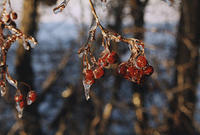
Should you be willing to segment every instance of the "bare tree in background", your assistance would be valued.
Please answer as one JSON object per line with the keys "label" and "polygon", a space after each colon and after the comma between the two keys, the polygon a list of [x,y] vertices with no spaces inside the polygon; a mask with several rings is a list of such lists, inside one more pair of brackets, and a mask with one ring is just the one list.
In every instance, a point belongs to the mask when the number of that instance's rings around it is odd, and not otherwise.
{"label": "bare tree in background", "polygon": [[[145,96],[147,88],[146,89],[145,83],[143,86],[139,86],[135,84],[133,84],[132,90],[133,88],[133,101],[134,101],[134,99],[138,99],[140,102],[137,104],[136,102],[133,102],[135,108],[134,107],[136,114],[137,120],[134,125],[134,127],[136,134],[141,135],[148,135],[148,120],[146,112],[144,112],[145,100]],[[148,2],[148,0],[140,1],[142,0],[132,0],[130,1],[131,9],[131,14],[134,20],[133,33],[134,37],[141,40],[144,40],[144,20],[145,8]]]}
{"label": "bare tree in background", "polygon": [[197,134],[194,125],[194,115],[196,108],[197,94],[196,96],[197,91],[198,79],[199,52],[200,28],[200,13],[199,15],[200,4],[199,0],[194,0],[190,1],[186,0],[182,0],[181,11],[181,17],[177,37],[177,44],[176,67],[176,74],[175,87],[176,91],[173,96],[172,100],[170,102],[170,109],[172,116],[168,119],[169,133],[171,135],[193,135]]}
{"label": "bare tree in background", "polygon": [[[20,45],[17,50],[16,57],[16,71],[17,77],[19,81],[24,82],[28,84],[33,88],[34,88],[33,83],[34,85],[34,76],[32,64],[32,59],[31,54],[32,56],[32,51],[26,51],[23,47],[22,43],[20,43]],[[21,26],[22,31],[26,34],[33,35],[37,32],[37,22],[38,13],[37,15],[38,0],[24,0],[23,9],[23,15],[22,19]],[[23,123],[24,131],[29,134],[32,135],[41,134],[40,124],[39,120],[39,116],[37,110],[37,106],[34,105],[34,103],[31,107],[27,107],[25,110],[23,118]],[[24,88],[24,92],[25,90],[27,88]]]}

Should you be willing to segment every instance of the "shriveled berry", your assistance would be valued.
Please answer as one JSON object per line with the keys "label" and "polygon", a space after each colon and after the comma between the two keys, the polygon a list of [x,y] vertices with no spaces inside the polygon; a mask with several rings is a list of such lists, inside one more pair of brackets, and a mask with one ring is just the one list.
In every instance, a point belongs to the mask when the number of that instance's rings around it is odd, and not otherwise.
{"label": "shriveled berry", "polygon": [[143,72],[144,72],[145,75],[150,76],[154,71],[153,67],[151,66],[149,66],[145,68]]}
{"label": "shriveled berry", "polygon": [[20,101],[19,104],[20,108],[24,108],[25,104],[25,102],[24,101]]}
{"label": "shriveled berry", "polygon": [[14,100],[16,101],[14,102],[19,102],[23,100],[23,95],[21,94],[19,95],[15,95]]}
{"label": "shriveled berry", "polygon": [[117,62],[117,57],[118,57],[116,52],[114,51],[112,51],[108,56],[107,61],[108,63],[113,64]]}
{"label": "shriveled berry", "polygon": [[146,56],[139,56],[136,61],[137,66],[141,68],[143,68],[147,65],[147,61],[145,57]]}
{"label": "shriveled berry", "polygon": [[90,80],[92,80],[94,78],[93,71],[89,69],[88,68],[85,72],[85,79]]}
{"label": "shriveled berry", "polygon": [[35,91],[32,90],[28,92],[28,99],[32,101],[33,103],[36,99],[37,95]]}
{"label": "shriveled berry", "polygon": [[94,74],[94,78],[97,79],[101,78],[104,74],[104,71],[102,67],[100,67],[96,68],[93,72]]}

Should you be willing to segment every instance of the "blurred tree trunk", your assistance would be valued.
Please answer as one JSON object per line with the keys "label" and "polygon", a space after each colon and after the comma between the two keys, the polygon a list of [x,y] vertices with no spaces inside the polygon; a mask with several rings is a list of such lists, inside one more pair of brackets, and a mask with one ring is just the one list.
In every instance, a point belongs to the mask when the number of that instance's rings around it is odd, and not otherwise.
{"label": "blurred tree trunk", "polygon": [[[123,10],[125,7],[127,0],[114,0],[112,6],[109,10],[108,8],[110,15],[109,13],[108,19],[113,17],[114,18],[114,22],[111,26],[111,24],[108,25],[108,29],[109,28],[116,32],[121,34],[122,29],[123,15]],[[112,113],[112,107],[114,106],[111,104],[119,100],[118,93],[119,92],[122,80],[122,78],[116,75],[114,79],[113,85],[111,85],[112,87],[111,86],[112,93],[110,101],[111,111]],[[102,106],[101,109],[100,109],[102,113],[101,116],[101,120],[99,125],[99,130],[96,134],[103,135],[108,133],[108,130],[112,124],[113,124],[111,120],[110,121],[111,116],[105,119],[104,117],[105,112],[103,111],[106,111],[102,109]],[[118,49],[118,45],[120,44],[114,43],[113,42],[111,49],[112,47],[112,51],[121,51]],[[107,106],[108,106],[108,104],[104,105]],[[115,72],[114,70],[113,75]]]}
{"label": "blurred tree trunk", "polygon": [[175,86],[178,92],[174,94],[173,98],[170,102],[170,110],[173,116],[168,119],[169,133],[171,135],[187,135],[191,134],[192,135],[196,134],[194,124],[194,117],[196,101],[197,97],[196,96],[196,92],[198,81],[198,77],[199,47],[200,25],[200,16],[199,12],[200,6],[200,0],[194,0],[190,1],[186,0],[182,0],[181,11],[181,17],[179,25],[178,33],[177,38],[177,44],[176,67],[176,82]]}
{"label": "blurred tree trunk", "polygon": [[[34,75],[32,67],[31,50],[29,51],[24,50],[22,43],[18,43],[20,44],[18,48],[17,47],[16,62],[16,71],[17,77],[19,81],[24,82],[28,84],[33,88],[34,80]],[[36,0],[24,0],[23,11],[23,15],[21,25],[21,29],[25,34],[33,36],[37,30],[37,13],[38,1]],[[23,118],[23,124],[25,132],[30,135],[34,135],[41,134],[41,132],[39,120],[39,116],[37,110],[37,106],[35,106],[34,104],[29,107],[25,108]]]}
{"label": "blurred tree trunk", "polygon": [[[133,94],[133,98],[139,99],[140,100],[139,104],[134,104],[133,102],[135,109],[134,107],[135,111],[137,120],[134,125],[135,130],[136,134],[141,135],[148,135],[148,120],[147,115],[144,111],[143,109],[145,104],[145,94],[147,89],[145,84],[141,85],[143,86],[138,86],[137,84],[133,84],[133,89],[134,93]],[[133,31],[134,38],[141,40],[143,40],[144,36],[144,16],[145,8],[148,2],[148,0],[140,1],[142,0],[132,0],[130,1],[131,7],[131,14],[134,20],[134,24]]]}
{"label": "blurred tree trunk", "polygon": [[144,16],[145,8],[148,2],[148,0],[132,0],[130,1],[131,7],[131,15],[133,16],[134,20],[134,31],[133,29],[134,38],[136,38],[142,40],[143,40],[144,36],[144,32],[143,28],[144,24]]}

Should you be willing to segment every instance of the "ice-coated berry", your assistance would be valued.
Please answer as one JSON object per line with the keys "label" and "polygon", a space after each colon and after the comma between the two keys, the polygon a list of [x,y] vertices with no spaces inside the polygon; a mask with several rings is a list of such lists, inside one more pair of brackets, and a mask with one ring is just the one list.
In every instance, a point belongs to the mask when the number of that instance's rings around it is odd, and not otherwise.
{"label": "ice-coated berry", "polygon": [[143,72],[144,72],[145,75],[150,76],[154,71],[153,67],[151,66],[149,66],[145,68]]}
{"label": "ice-coated berry", "polygon": [[37,95],[35,91],[32,90],[28,92],[28,100],[31,100],[33,103],[36,99]]}
{"label": "ice-coated berry", "polygon": [[131,78],[137,76],[139,74],[139,70],[135,67],[133,66],[129,66],[127,69],[128,74]]}
{"label": "ice-coated berry", "polygon": [[146,56],[140,56],[136,59],[136,63],[139,68],[143,68],[147,65],[147,61],[145,57]]}
{"label": "ice-coated berry", "polygon": [[15,102],[19,102],[23,100],[23,95],[21,94],[17,95],[16,94],[14,98]]}
{"label": "ice-coated berry", "polygon": [[19,104],[20,108],[24,108],[25,104],[25,102],[24,101],[20,101]]}
{"label": "ice-coated berry", "polygon": [[94,78],[93,71],[89,69],[88,68],[85,72],[85,79],[88,80],[92,80]]}
{"label": "ice-coated berry", "polygon": [[105,54],[101,57],[100,57],[98,61],[98,65],[104,67],[108,66],[107,57],[108,57],[108,53],[106,54]]}
{"label": "ice-coated berry", "polygon": [[113,51],[108,55],[107,60],[107,62],[111,64],[113,64],[117,62],[117,57],[118,57],[116,52],[114,51]]}
{"label": "ice-coated berry", "polygon": [[94,76],[95,79],[99,79],[100,78],[104,75],[104,71],[102,67],[100,67],[96,68],[93,72]]}

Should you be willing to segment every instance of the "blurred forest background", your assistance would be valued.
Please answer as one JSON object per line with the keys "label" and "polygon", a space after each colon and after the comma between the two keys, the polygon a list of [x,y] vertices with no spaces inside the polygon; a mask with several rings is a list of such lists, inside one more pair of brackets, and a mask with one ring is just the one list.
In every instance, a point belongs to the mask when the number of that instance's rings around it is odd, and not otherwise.
{"label": "blurred forest background", "polygon": [[[33,105],[25,108],[23,118],[17,119],[14,101],[12,97],[15,93],[13,88],[11,87],[5,98],[0,98],[0,135],[110,135],[200,135],[200,94],[199,71],[200,17],[200,0],[109,0],[105,3],[100,0],[94,0],[95,7],[102,23],[105,27],[121,34],[126,37],[132,37],[144,40],[147,59],[154,68],[154,73],[141,87],[117,76],[114,70],[107,70],[103,78],[97,81],[91,90],[91,99],[86,101],[83,88],[82,81],[81,61],[78,56],[77,51],[86,41],[92,19],[89,4],[86,0],[71,0],[65,10],[57,15],[54,15],[52,10],[56,5],[56,0],[11,0],[12,8],[21,16],[17,23],[24,33],[35,36],[40,45],[30,51],[25,51],[22,46],[16,46],[12,48],[8,54],[8,61],[9,69],[14,77],[29,84],[38,92],[38,99]],[[128,59],[130,54],[127,46],[119,45],[113,45],[120,55],[120,60],[124,61]],[[100,42],[96,44],[96,50],[101,50]]]}

